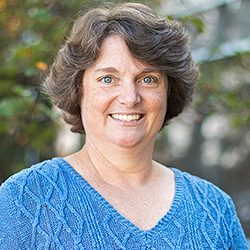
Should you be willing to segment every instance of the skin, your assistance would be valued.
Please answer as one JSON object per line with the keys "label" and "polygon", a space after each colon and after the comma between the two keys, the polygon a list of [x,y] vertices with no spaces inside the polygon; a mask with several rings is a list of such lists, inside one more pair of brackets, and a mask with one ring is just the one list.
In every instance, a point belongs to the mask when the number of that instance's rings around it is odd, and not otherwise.
{"label": "skin", "polygon": [[[66,160],[99,192],[119,211],[141,228],[151,228],[160,217],[164,215],[171,204],[174,194],[174,179],[172,171],[152,160],[153,151],[155,139],[163,123],[167,105],[167,81],[164,75],[156,69],[137,60],[130,52],[124,40],[119,35],[112,35],[105,39],[101,47],[99,56],[94,65],[86,70],[83,77],[83,96],[81,102],[81,115],[86,134],[86,141],[84,147],[78,152],[67,157]],[[117,119],[114,114],[139,114],[140,120],[126,121]],[[159,204],[156,208],[152,209],[152,204]],[[146,219],[151,212],[151,219]],[[131,191],[134,195],[131,199]]]}

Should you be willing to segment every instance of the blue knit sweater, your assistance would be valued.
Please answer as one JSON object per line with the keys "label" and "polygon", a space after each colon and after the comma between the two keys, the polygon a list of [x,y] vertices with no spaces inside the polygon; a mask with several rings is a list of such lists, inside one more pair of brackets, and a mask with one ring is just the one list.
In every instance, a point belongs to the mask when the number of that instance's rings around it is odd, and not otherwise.
{"label": "blue knit sweater", "polygon": [[248,249],[245,236],[235,211],[233,203],[230,197],[212,184],[199,178],[173,168],[176,182],[176,192],[171,208],[152,229],[145,231],[141,230],[119,213],[62,158],[56,158],[35,165],[28,169],[24,170],[8,179],[0,188],[0,250],[7,250],[63,249],[72,250],[83,249],[87,250],[100,249],[104,250],[121,249],[135,250],[152,249],[160,250],[167,249],[203,249],[212,249],[216,250],[229,249],[241,250]]}

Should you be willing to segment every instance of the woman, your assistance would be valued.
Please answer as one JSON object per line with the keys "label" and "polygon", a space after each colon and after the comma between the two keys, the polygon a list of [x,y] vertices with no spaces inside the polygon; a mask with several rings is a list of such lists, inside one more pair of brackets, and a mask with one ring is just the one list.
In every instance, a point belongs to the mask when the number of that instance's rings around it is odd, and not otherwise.
{"label": "woman", "polygon": [[165,249],[247,249],[246,240],[232,201],[230,197],[211,183],[175,169],[168,168],[152,160],[155,138],[162,127],[168,123],[170,119],[178,115],[191,100],[194,86],[198,76],[198,72],[192,60],[188,43],[188,35],[178,23],[167,21],[156,16],[151,9],[143,5],[133,3],[120,5],[110,9],[100,8],[92,10],[77,20],[68,39],[58,54],[45,83],[46,90],[59,108],[63,110],[65,119],[72,127],[72,131],[86,134],[86,142],[81,150],[64,158],[56,158],[40,163],[13,176],[1,186],[0,195],[1,200],[0,211],[1,226],[0,233],[0,249]]}

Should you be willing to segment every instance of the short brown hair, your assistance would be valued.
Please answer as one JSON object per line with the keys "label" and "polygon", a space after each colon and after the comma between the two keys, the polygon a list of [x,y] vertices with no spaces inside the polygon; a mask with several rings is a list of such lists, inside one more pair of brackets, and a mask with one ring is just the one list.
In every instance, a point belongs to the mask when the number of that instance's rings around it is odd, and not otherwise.
{"label": "short brown hair", "polygon": [[126,3],[110,8],[95,8],[80,16],[75,22],[68,38],[63,46],[59,51],[55,60],[45,81],[45,90],[52,99],[57,107],[63,111],[65,121],[72,125],[72,132],[84,133],[84,129],[81,117],[80,103],[82,96],[82,80],[85,69],[91,67],[98,57],[101,45],[104,39],[113,34],[120,35],[125,41],[130,51],[134,57],[157,68],[167,76],[170,89],[167,102],[168,104],[163,126],[167,124],[169,120],[178,115],[191,102],[195,83],[196,83],[199,73],[192,59],[189,44],[189,36],[184,28],[177,22],[164,19],[158,16],[148,7],[142,4],[132,3]]}

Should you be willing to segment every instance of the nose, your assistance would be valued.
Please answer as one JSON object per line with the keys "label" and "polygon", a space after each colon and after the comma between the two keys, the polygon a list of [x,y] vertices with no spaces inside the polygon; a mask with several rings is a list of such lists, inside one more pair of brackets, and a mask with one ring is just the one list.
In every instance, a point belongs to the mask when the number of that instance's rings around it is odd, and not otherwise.
{"label": "nose", "polygon": [[126,105],[128,108],[132,108],[141,101],[141,97],[138,89],[136,85],[132,82],[127,82],[123,84],[122,84],[119,95],[118,100],[121,104]]}

